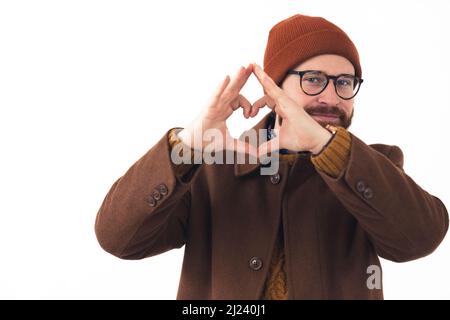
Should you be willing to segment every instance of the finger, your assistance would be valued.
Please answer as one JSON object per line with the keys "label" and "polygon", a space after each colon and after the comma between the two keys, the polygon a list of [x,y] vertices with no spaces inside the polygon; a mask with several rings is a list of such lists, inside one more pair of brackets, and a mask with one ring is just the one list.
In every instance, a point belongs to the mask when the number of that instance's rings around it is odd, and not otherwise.
{"label": "finger", "polygon": [[252,105],[252,109],[250,115],[250,117],[254,117],[258,114],[259,110],[260,109],[266,107],[264,106],[268,106],[270,109],[274,110],[276,105],[272,98],[271,98],[267,95],[265,95],[265,96],[259,99]]}
{"label": "finger", "polygon": [[279,137],[276,137],[259,145],[258,150],[258,158],[265,157],[268,153],[272,153],[280,149],[279,144],[280,142]]}
{"label": "finger", "polygon": [[252,105],[245,97],[240,94],[238,97],[239,105],[240,106],[243,108],[243,114],[245,118],[249,118],[250,114],[252,110]]}
{"label": "finger", "polygon": [[235,76],[233,77],[228,85],[224,91],[222,95],[223,100],[224,98],[224,103],[226,104],[233,100],[238,94],[252,73],[253,67],[251,66],[247,67],[248,68],[241,67]]}
{"label": "finger", "polygon": [[254,65],[250,64],[245,68],[244,67],[243,72],[242,74],[236,83],[236,87],[231,87],[229,88],[234,89],[238,92],[240,91],[247,81],[248,79],[251,75],[253,71],[253,66]]}
{"label": "finger", "polygon": [[270,78],[270,76],[266,74],[260,66],[255,63],[253,65],[253,72],[262,86],[269,96],[275,100],[277,100],[283,93],[282,89],[276,85],[274,81]]}
{"label": "finger", "polygon": [[227,75],[224,80],[223,79],[221,83],[216,89],[212,97],[212,102],[214,105],[217,101],[222,95],[224,91],[228,85],[230,81],[230,77]]}

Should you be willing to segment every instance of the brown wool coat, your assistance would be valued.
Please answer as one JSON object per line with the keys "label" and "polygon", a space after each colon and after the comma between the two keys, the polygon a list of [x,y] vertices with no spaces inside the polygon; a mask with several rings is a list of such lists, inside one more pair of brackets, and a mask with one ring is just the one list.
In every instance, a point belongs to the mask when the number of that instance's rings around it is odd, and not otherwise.
{"label": "brown wool coat", "polygon": [[[269,176],[260,175],[259,166],[250,164],[198,165],[184,182],[176,177],[171,164],[167,133],[111,187],[97,215],[95,229],[99,243],[107,252],[124,259],[142,259],[185,245],[185,253],[177,299],[257,299],[261,296],[280,222],[283,229],[288,292],[291,299],[383,299],[382,289],[369,289],[367,267],[380,264],[378,256],[398,262],[420,258],[431,253],[441,242],[448,228],[448,214],[442,202],[422,189],[402,170],[403,156],[399,147],[380,144],[368,145],[353,135],[349,161],[346,168],[338,178],[332,178],[314,167],[307,156],[298,157],[291,169],[282,161],[279,168],[279,180]],[[256,129],[266,126],[267,117],[256,125]],[[152,193],[158,200],[151,206],[148,200]]]}

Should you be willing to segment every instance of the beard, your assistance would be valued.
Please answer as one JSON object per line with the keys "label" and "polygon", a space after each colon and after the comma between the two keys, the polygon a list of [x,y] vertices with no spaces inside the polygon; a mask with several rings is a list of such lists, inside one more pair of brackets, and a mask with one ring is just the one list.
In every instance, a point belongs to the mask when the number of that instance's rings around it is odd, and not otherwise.
{"label": "beard", "polygon": [[354,112],[354,108],[353,107],[352,112],[349,117],[345,112],[337,107],[321,106],[316,107],[305,107],[304,109],[310,116],[317,115],[326,115],[338,117],[333,121],[323,121],[312,118],[317,122],[324,128],[327,124],[335,125],[336,126],[340,126],[346,129],[350,127],[352,120]]}

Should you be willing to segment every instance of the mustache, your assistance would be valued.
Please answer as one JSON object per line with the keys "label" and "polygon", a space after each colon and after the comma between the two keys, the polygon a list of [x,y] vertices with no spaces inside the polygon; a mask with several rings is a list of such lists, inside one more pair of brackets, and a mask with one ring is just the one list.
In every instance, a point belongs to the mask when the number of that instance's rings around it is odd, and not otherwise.
{"label": "mustache", "polygon": [[[320,106],[305,106],[304,108],[305,112],[311,116],[318,114],[322,114],[335,115],[339,120],[339,125],[347,129],[351,125],[354,112],[354,108],[349,116],[345,112],[345,111],[335,106],[326,106],[322,105]],[[278,125],[281,126],[282,124],[282,117],[278,117]],[[323,126],[325,126],[325,123],[318,122]]]}
{"label": "mustache", "polygon": [[311,115],[309,116],[320,114],[326,114],[333,115],[339,117],[339,120],[344,121],[347,119],[347,114],[342,110],[337,107],[323,106],[310,106],[304,108],[307,114]]}
{"label": "mustache", "polygon": [[308,106],[310,107],[305,107],[304,109],[309,115],[320,114],[328,114],[337,116],[341,119],[345,119],[347,116],[345,112],[337,107],[327,106]]}

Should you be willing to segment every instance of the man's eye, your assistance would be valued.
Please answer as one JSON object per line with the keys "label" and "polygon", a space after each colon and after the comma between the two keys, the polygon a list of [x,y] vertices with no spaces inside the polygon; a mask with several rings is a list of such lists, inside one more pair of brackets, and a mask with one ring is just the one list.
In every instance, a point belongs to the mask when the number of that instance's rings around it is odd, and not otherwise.
{"label": "man's eye", "polygon": [[352,81],[349,79],[339,79],[337,82],[338,85],[341,86],[345,87],[350,86],[352,86],[353,81]]}
{"label": "man's eye", "polygon": [[323,82],[323,79],[322,79],[318,77],[309,77],[305,78],[305,80],[306,81],[312,84],[319,84]]}

